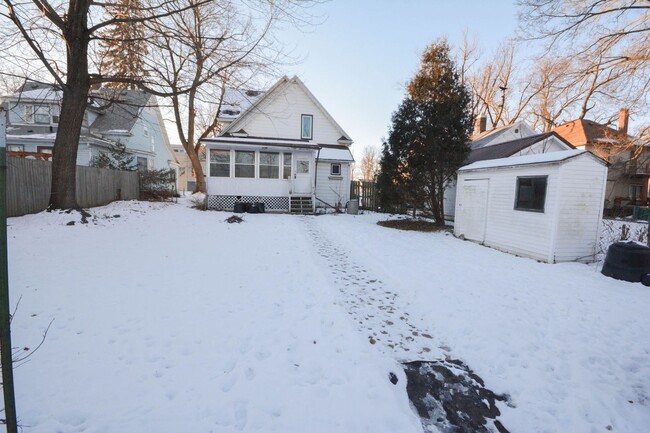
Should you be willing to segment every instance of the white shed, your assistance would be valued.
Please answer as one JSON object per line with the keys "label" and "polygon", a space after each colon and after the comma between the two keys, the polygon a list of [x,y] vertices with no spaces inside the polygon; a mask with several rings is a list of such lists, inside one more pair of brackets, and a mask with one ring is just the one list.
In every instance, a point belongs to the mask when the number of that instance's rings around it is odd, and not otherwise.
{"label": "white shed", "polygon": [[463,237],[506,252],[551,263],[572,261],[589,262],[594,260],[602,215],[607,174],[607,163],[589,152],[582,150],[563,151],[474,162],[458,170],[458,183],[454,232],[456,236]]}

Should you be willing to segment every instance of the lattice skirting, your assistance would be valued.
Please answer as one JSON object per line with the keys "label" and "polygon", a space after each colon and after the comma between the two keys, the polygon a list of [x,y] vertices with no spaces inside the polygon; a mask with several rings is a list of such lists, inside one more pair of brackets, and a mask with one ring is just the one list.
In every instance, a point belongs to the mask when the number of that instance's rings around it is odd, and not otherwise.
{"label": "lattice skirting", "polygon": [[209,195],[207,199],[207,204],[209,209],[226,210],[230,210],[234,209],[234,203],[237,201],[248,203],[263,202],[266,210],[276,210],[289,211],[289,197],[275,196],[241,196],[219,195]]}

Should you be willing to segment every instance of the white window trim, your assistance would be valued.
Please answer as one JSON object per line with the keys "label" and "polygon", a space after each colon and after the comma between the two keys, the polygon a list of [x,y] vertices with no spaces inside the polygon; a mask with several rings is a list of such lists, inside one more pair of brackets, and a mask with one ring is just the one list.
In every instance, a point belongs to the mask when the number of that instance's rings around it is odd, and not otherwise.
{"label": "white window trim", "polygon": [[[306,140],[312,140],[313,138],[313,130],[314,128],[313,115],[307,114],[301,114],[301,121],[300,126],[301,134],[300,132],[301,139]],[[311,119],[310,126],[310,132],[309,136],[304,136],[303,133],[304,128],[303,127],[305,118],[309,118]]]}
{"label": "white window trim", "polygon": [[[330,175],[333,176],[342,177],[342,164],[340,163],[331,163],[330,166]],[[338,166],[338,173],[334,173],[334,166]]]}

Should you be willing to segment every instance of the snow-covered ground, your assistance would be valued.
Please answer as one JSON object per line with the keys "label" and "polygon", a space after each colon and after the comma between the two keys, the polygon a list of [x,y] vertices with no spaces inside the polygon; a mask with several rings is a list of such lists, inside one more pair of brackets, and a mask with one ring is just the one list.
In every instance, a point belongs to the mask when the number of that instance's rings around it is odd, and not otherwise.
{"label": "snow-covered ground", "polygon": [[[597,266],[574,264],[547,265],[505,254],[441,233],[401,232],[374,224],[386,215],[332,216],[246,215],[242,224],[227,224],[228,213],[196,211],[182,204],[123,202],[91,210],[96,217],[87,224],[65,225],[79,216],[43,213],[8,220],[11,303],[22,297],[12,325],[15,346],[34,347],[53,319],[45,343],[16,373],[18,415],[25,432],[420,432],[420,424],[407,399],[400,360],[461,358],[496,392],[510,395],[510,403],[500,405],[503,424],[512,432],[643,432],[650,423],[650,288],[602,277]],[[397,386],[388,381],[390,371],[398,375]]]}

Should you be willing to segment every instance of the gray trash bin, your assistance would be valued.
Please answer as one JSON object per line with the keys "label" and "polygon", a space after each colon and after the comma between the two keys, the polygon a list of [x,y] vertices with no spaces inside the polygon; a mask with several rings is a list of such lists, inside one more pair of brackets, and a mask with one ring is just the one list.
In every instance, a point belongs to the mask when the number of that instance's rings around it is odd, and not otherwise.
{"label": "gray trash bin", "polygon": [[358,199],[352,199],[348,201],[347,209],[347,213],[353,215],[357,215],[359,212],[359,203]]}

